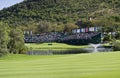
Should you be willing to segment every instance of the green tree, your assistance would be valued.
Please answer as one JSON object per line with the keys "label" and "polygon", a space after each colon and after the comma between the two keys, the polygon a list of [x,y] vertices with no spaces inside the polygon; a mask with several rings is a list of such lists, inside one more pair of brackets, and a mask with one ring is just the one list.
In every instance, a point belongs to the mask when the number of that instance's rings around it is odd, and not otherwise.
{"label": "green tree", "polygon": [[111,36],[112,35],[107,34],[105,35],[104,36],[103,41],[106,42],[112,41]]}
{"label": "green tree", "polygon": [[120,42],[118,41],[113,41],[113,50],[116,51],[120,51]]}
{"label": "green tree", "polygon": [[49,32],[53,29],[49,28],[51,27],[50,24],[51,26],[50,22],[44,21],[42,21],[38,23],[37,28],[37,29],[39,33],[44,33]]}
{"label": "green tree", "polygon": [[17,54],[24,54],[27,50],[27,49],[24,43],[24,38],[23,33],[20,29],[14,28],[15,29],[11,29],[10,34],[10,41],[8,45],[9,49],[10,49],[10,53]]}
{"label": "green tree", "polygon": [[2,22],[0,22],[0,56],[7,54],[8,51],[7,46],[9,41],[8,30],[8,25]]}
{"label": "green tree", "polygon": [[68,23],[66,24],[65,24],[64,28],[64,32],[69,32],[70,33],[73,29],[77,29],[79,27],[72,23]]}

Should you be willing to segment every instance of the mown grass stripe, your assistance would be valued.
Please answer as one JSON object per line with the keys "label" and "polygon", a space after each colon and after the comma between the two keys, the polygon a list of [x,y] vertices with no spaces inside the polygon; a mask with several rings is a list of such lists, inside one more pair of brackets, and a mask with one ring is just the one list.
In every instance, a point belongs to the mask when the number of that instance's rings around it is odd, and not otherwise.
{"label": "mown grass stripe", "polygon": [[91,53],[86,54],[68,55],[61,55],[43,56],[37,56],[19,55],[9,55],[5,57],[1,58],[0,59],[0,78],[120,78],[120,52],[109,52],[107,53],[99,53],[89,54]]}

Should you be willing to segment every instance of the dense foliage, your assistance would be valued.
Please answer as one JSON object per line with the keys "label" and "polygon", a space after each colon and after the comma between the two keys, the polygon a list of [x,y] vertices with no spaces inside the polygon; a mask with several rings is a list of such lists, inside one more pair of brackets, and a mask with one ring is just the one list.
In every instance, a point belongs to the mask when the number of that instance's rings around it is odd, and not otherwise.
{"label": "dense foliage", "polygon": [[23,32],[19,29],[11,29],[10,34],[10,40],[8,46],[10,50],[10,53],[18,54],[22,54],[26,52],[27,49],[24,44],[24,39]]}
{"label": "dense foliage", "polygon": [[[9,37],[7,29],[7,27],[8,29],[7,24],[5,24],[1,22],[0,23],[0,56],[2,56],[6,54],[7,54],[8,50],[7,45],[9,41]],[[6,26],[5,27],[5,25],[6,25]]]}
{"label": "dense foliage", "polygon": [[[92,25],[91,22],[92,22],[94,26],[109,26],[109,30],[110,29],[110,26],[119,26],[120,18],[119,13],[120,15],[120,1],[118,0],[24,0],[24,1],[20,3],[15,5],[8,8],[4,8],[4,9],[0,11],[0,20],[8,23],[12,26],[19,26],[24,30],[29,30],[36,31],[36,29],[38,29],[37,32],[41,32],[40,33],[44,31],[46,32],[55,31],[61,31],[65,30],[63,29],[66,23],[71,23],[75,24],[78,19],[85,21],[83,25],[84,26],[88,26]],[[51,30],[47,31],[49,30],[44,29],[45,27],[42,28],[45,30],[40,31],[42,26],[40,26],[44,23],[39,21],[43,21],[50,24],[49,27]],[[93,19],[92,21],[88,22],[88,21],[90,17]],[[54,29],[52,29],[56,27],[56,26],[59,28]],[[39,27],[40,29],[37,28]],[[38,24],[39,22],[39,26]],[[104,28],[106,29],[108,28]],[[60,29],[62,30],[59,30]]]}
{"label": "dense foliage", "polygon": [[116,51],[120,51],[120,42],[118,41],[114,41],[113,44],[113,50]]}
{"label": "dense foliage", "polygon": [[7,54],[7,53],[11,53],[18,54],[24,53],[28,50],[27,49],[24,44],[24,40],[23,33],[20,29],[16,28],[10,28],[8,25],[8,24],[1,22],[0,23],[0,56],[3,56]]}

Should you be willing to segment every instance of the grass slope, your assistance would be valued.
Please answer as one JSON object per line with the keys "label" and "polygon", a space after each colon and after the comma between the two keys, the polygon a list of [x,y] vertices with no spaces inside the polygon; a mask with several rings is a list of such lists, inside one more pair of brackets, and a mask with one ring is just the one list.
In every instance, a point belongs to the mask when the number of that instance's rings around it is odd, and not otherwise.
{"label": "grass slope", "polygon": [[69,55],[63,55],[45,56],[37,56],[19,55],[9,55],[5,57],[1,58],[0,59],[0,78],[120,78],[120,52],[112,52],[110,53],[99,53],[87,54]]}

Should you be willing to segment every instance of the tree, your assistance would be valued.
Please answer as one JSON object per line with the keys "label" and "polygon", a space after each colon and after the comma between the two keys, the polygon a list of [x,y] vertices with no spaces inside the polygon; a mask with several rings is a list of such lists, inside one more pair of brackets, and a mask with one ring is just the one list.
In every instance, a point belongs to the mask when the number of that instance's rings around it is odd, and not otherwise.
{"label": "tree", "polygon": [[76,25],[71,23],[66,23],[68,24],[65,24],[64,28],[64,32],[69,32],[70,33],[73,29],[77,29],[79,27],[77,26]]}
{"label": "tree", "polygon": [[47,33],[52,31],[56,28],[52,28],[52,24],[50,22],[46,21],[42,21],[37,24],[37,29],[38,33],[46,33],[47,31]]}
{"label": "tree", "polygon": [[0,22],[0,56],[2,56],[6,54],[7,54],[8,51],[7,46],[7,45],[9,41],[8,30],[7,32],[8,28],[8,25],[2,22]]}
{"label": "tree", "polygon": [[9,36],[10,34],[10,41],[8,45],[9,49],[10,49],[10,53],[17,54],[22,54],[26,52],[27,50],[26,46],[24,44],[24,37],[22,31],[20,29],[14,28],[15,29],[11,29]]}
{"label": "tree", "polygon": [[120,51],[120,42],[118,41],[113,41],[113,50],[116,51]]}
{"label": "tree", "polygon": [[104,36],[103,41],[105,42],[112,41],[111,36],[112,35],[107,34],[105,35]]}

